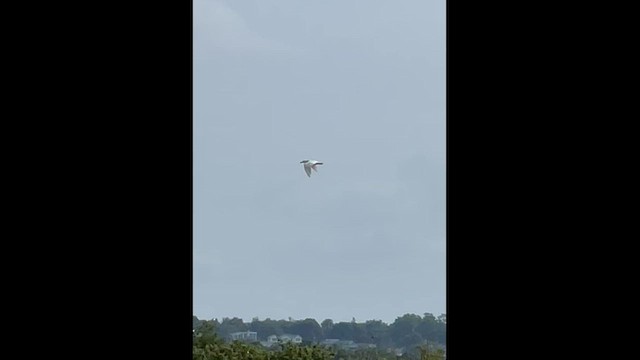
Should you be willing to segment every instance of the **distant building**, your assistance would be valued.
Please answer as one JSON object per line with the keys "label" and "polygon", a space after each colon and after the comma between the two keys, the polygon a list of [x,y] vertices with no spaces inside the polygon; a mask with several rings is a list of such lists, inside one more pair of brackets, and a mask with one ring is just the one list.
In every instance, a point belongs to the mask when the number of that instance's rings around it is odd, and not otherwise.
{"label": "distant building", "polygon": [[230,336],[230,340],[235,341],[240,341],[253,342],[257,341],[257,332],[247,331],[245,332],[239,332],[231,333]]}
{"label": "distant building", "polygon": [[375,344],[357,343],[351,340],[331,339],[325,339],[319,343],[320,345],[338,348],[339,349],[350,350],[354,350],[360,348],[375,348],[376,346]]}
{"label": "distant building", "polygon": [[325,339],[320,342],[320,345],[331,346],[335,345],[341,341],[338,339]]}
{"label": "distant building", "polygon": [[267,338],[267,342],[270,343],[277,343],[278,341],[278,337],[276,335],[272,335],[268,337]]}
{"label": "distant building", "polygon": [[284,334],[280,336],[275,335],[271,335],[267,337],[267,341],[261,341],[260,344],[266,347],[270,347],[278,343],[284,343],[288,342],[295,343],[297,344],[302,343],[302,338],[300,335],[290,334]]}
{"label": "distant building", "polygon": [[354,341],[350,340],[343,340],[335,344],[340,348],[349,350],[353,350],[358,348],[358,346]]}
{"label": "distant building", "polygon": [[298,343],[298,344],[302,342],[302,337],[299,335],[288,334],[284,334],[277,338],[281,341],[284,342],[289,342]]}

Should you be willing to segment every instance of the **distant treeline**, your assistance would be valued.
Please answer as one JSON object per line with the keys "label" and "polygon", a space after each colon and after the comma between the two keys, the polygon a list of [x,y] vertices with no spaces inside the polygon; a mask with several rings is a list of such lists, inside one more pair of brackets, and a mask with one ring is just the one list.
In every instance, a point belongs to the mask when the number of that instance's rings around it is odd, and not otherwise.
{"label": "distant treeline", "polygon": [[254,319],[248,323],[239,318],[223,318],[221,322],[217,319],[207,320],[200,320],[193,315],[193,328],[197,330],[204,326],[215,329],[215,333],[222,339],[227,339],[231,333],[245,331],[257,332],[258,341],[264,341],[271,335],[293,334],[302,336],[303,343],[312,344],[328,339],[352,340],[356,343],[375,344],[378,349],[386,348],[410,348],[424,344],[444,345],[446,341],[446,314],[436,317],[428,312],[421,316],[413,314],[406,314],[397,318],[393,323],[388,324],[379,320],[370,320],[357,323],[354,318],[351,322],[341,322],[335,323],[330,319],[326,319],[319,323],[314,319],[310,318],[302,320],[273,320],[268,318],[264,320]]}

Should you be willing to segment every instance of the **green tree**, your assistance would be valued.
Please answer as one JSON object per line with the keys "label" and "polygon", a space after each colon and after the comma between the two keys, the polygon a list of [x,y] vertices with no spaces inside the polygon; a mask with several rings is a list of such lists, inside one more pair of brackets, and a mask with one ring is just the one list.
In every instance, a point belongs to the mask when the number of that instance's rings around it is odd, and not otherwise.
{"label": "green tree", "polygon": [[197,316],[193,315],[192,329],[195,329],[199,327],[202,321],[197,318]]}
{"label": "green tree", "polygon": [[258,340],[266,340],[267,337],[271,335],[276,335],[278,336],[284,333],[279,322],[268,318],[262,321],[256,320],[252,321],[249,325],[249,330],[257,332]]}
{"label": "green tree", "polygon": [[331,319],[326,319],[322,321],[321,326],[321,327],[323,331],[324,338],[327,338],[331,331],[334,325],[333,320]]}
{"label": "green tree", "polygon": [[344,322],[339,322],[333,326],[329,336],[326,337],[331,338],[346,340],[353,340],[353,327],[352,323]]}
{"label": "green tree", "polygon": [[368,333],[367,328],[365,323],[352,323],[352,340],[358,343],[372,343],[372,339],[370,334]]}
{"label": "green tree", "polygon": [[308,318],[301,321],[294,322],[290,328],[291,333],[300,335],[305,341],[314,342],[320,341],[323,337],[322,329],[315,319]]}
{"label": "green tree", "polygon": [[214,322],[205,320],[201,322],[198,328],[193,333],[193,345],[200,348],[204,348],[206,344],[217,344],[222,343],[222,340],[217,336],[216,329]]}
{"label": "green tree", "polygon": [[425,313],[423,318],[417,326],[415,330],[420,334],[423,339],[427,340],[436,341],[437,321],[433,315],[429,313]]}
{"label": "green tree", "polygon": [[444,351],[441,349],[430,349],[429,347],[425,346],[420,346],[418,348],[420,359],[421,360],[443,360],[444,358]]}
{"label": "green tree", "polygon": [[389,326],[385,323],[380,320],[369,320],[365,322],[366,330],[372,341],[367,341],[376,344],[379,348],[383,348],[392,347],[392,339],[391,341]]}
{"label": "green tree", "polygon": [[273,349],[265,349],[256,345],[239,342],[226,343],[222,342],[213,342],[215,343],[198,344],[194,344],[192,356],[192,360],[217,360],[222,359],[245,360],[332,360],[334,355],[330,350],[316,346],[302,346],[291,344],[283,344]]}
{"label": "green tree", "polygon": [[223,318],[223,320],[220,324],[218,328],[218,333],[221,337],[226,338],[232,333],[244,331],[248,331],[248,326],[244,323],[242,319],[236,317],[232,318]]}
{"label": "green tree", "polygon": [[415,330],[422,321],[422,319],[419,315],[411,314],[406,314],[401,317],[398,317],[390,326],[390,335],[394,344],[399,347],[411,347],[420,344],[423,340],[421,335]]}

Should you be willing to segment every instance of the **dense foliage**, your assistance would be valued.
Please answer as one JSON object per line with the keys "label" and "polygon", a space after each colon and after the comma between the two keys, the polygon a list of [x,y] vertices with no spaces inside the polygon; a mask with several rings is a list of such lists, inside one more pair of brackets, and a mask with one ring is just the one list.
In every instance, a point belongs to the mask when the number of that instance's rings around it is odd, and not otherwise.
{"label": "dense foliage", "polygon": [[[369,320],[361,324],[355,321],[334,323],[331,319],[326,319],[319,324],[316,320],[308,318],[303,320],[274,320],[268,319],[261,321],[256,317],[249,323],[244,323],[240,318],[224,318],[220,323],[217,319],[203,320],[193,317],[194,336],[193,349],[193,360],[232,359],[242,360],[247,359],[267,360],[294,359],[341,359],[345,360],[382,359],[443,359],[446,339],[446,314],[436,317],[426,312],[423,317],[413,314],[406,314],[397,318],[391,325],[378,320]],[[251,331],[257,332],[259,341],[264,341],[269,335],[296,334],[302,336],[304,342],[300,345],[288,344],[280,344],[269,348],[261,346],[259,342],[251,344],[247,343],[225,341],[232,332]],[[338,339],[371,346],[352,349],[322,346],[318,343],[325,339]]]}

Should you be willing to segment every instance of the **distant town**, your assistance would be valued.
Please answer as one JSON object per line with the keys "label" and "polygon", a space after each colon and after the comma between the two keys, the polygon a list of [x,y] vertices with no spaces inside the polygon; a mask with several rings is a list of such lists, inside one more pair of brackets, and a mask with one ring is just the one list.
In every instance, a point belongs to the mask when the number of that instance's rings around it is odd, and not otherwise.
{"label": "distant town", "polygon": [[414,314],[406,314],[397,318],[390,324],[377,320],[342,322],[335,323],[330,319],[326,319],[319,323],[314,319],[309,318],[301,320],[278,320],[254,318],[251,322],[245,322],[239,318],[230,318],[202,320],[193,315],[193,331],[195,339],[203,336],[207,331],[214,334],[220,340],[228,343],[241,342],[267,349],[272,349],[283,344],[293,344],[311,346],[319,346],[343,352],[372,351],[387,353],[399,356],[417,349],[428,349],[446,352],[446,314],[436,316],[425,312],[422,316]]}

